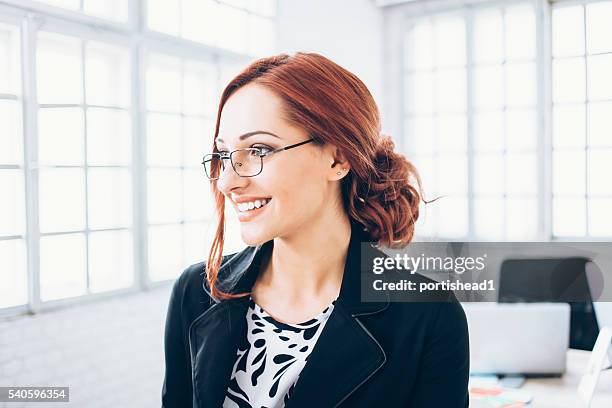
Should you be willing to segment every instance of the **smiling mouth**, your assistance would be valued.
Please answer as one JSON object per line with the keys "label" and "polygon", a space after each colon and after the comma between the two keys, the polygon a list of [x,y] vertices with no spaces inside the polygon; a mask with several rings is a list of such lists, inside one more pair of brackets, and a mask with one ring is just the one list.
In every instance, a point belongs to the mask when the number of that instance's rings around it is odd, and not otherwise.
{"label": "smiling mouth", "polygon": [[247,213],[250,211],[258,209],[263,207],[269,203],[272,199],[273,198],[268,198],[264,199],[260,199],[248,202],[241,203],[237,203],[236,205],[240,213]]}

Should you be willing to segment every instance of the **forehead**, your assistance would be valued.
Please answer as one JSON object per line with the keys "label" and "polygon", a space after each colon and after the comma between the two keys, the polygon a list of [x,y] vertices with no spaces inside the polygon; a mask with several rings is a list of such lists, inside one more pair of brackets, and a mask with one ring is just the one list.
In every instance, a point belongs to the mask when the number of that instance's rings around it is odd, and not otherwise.
{"label": "forehead", "polygon": [[272,92],[261,86],[254,84],[249,84],[235,92],[227,101],[222,111],[218,138],[222,140],[229,145],[238,143],[238,137],[243,134],[259,130],[262,131],[268,131],[277,134],[282,134],[284,130],[288,125],[282,117],[283,113],[282,106],[282,100]]}

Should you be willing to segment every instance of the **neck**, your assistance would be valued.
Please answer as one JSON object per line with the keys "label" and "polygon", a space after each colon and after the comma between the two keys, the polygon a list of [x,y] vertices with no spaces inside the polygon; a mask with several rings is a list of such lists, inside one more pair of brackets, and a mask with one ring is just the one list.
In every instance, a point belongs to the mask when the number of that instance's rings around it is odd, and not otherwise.
{"label": "neck", "polygon": [[289,236],[283,236],[275,238],[271,257],[259,280],[263,286],[271,288],[296,299],[311,299],[319,296],[334,298],[339,294],[351,233],[351,225],[348,217],[343,211],[340,217],[337,213],[320,217],[315,221],[298,228],[298,232]]}

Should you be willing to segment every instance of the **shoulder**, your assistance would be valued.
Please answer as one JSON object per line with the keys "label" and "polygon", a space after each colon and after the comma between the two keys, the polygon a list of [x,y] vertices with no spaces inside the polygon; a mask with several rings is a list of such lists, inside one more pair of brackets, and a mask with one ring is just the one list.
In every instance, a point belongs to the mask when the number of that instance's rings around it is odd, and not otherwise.
{"label": "shoulder", "polygon": [[[185,331],[194,320],[216,302],[210,295],[206,279],[206,262],[199,262],[186,267],[173,284],[170,299],[170,313],[180,315]],[[223,256],[222,265],[226,261],[235,254]]]}

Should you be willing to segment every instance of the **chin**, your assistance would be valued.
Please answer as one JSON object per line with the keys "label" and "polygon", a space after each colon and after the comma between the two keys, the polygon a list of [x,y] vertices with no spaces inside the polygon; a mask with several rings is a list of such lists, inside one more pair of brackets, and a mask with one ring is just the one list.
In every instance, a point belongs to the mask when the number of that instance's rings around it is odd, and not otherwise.
{"label": "chin", "polygon": [[255,246],[260,245],[274,238],[269,232],[259,226],[251,225],[241,225],[241,237],[244,243],[249,246]]}

